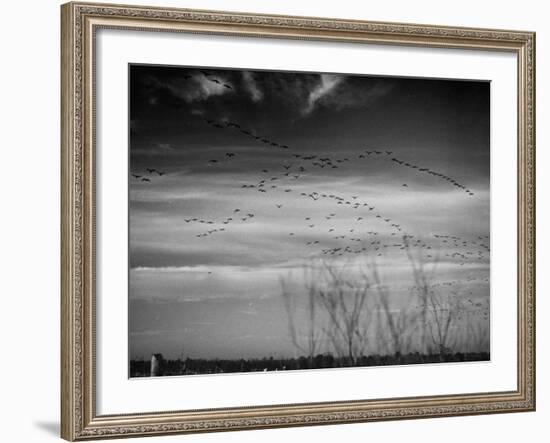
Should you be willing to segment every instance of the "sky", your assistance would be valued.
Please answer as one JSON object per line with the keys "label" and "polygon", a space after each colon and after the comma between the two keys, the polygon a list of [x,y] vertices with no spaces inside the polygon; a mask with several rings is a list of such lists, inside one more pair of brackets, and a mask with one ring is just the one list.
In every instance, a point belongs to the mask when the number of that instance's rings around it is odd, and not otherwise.
{"label": "sky", "polygon": [[[353,276],[376,264],[384,284],[391,292],[395,310],[409,304],[414,283],[403,240],[433,269],[432,284],[486,310],[489,302],[490,150],[490,82],[382,77],[349,74],[254,71],[200,67],[130,65],[129,225],[130,229],[129,334],[130,358],[147,358],[160,351],[165,357],[218,358],[284,357],[300,355],[289,337],[288,316],[281,295],[283,281],[296,296],[295,319],[300,325],[306,312],[298,300],[306,293],[308,270],[326,262],[346,267]],[[488,325],[488,318],[482,315],[476,324]]]}

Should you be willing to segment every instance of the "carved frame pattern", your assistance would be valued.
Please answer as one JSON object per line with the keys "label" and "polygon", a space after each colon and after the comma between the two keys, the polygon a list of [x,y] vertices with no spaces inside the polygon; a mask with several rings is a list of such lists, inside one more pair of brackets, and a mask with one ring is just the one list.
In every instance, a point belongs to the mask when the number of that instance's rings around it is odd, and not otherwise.
{"label": "carved frame pattern", "polygon": [[[62,148],[62,223],[61,378],[62,437],[71,441],[102,438],[249,429],[481,414],[535,410],[535,34],[531,32],[495,30],[313,18],[82,3],[64,4],[61,9],[62,23],[62,98],[61,132]],[[95,412],[95,245],[94,102],[94,32],[101,27],[162,32],[182,32],[356,42],[454,48],[467,48],[515,52],[518,58],[518,386],[517,391],[412,398],[218,409],[109,416],[97,416]]]}

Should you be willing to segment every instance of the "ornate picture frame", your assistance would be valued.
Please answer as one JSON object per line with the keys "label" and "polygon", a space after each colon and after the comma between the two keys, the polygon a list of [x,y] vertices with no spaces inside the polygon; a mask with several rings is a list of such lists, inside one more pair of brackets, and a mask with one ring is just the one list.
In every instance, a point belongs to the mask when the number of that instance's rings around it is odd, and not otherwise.
{"label": "ornate picture frame", "polygon": [[[360,422],[529,411],[535,411],[535,34],[531,32],[372,22],[334,19],[280,16],[71,2],[61,6],[62,37],[61,44],[62,105],[61,246],[62,281],[61,308],[61,437],[70,441],[117,437],[129,437]],[[127,412],[100,416],[97,412],[96,355],[96,251],[98,247],[96,234],[95,103],[95,36],[99,29],[253,37],[331,42],[350,42],[418,48],[468,49],[512,53],[517,59],[517,389],[508,391],[286,404],[139,413]]]}

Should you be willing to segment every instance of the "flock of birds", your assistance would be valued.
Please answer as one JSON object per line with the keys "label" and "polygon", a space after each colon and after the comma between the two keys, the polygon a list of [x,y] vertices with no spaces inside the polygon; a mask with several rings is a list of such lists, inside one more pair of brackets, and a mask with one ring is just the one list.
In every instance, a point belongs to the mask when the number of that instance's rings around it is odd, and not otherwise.
{"label": "flock of birds", "polygon": [[[230,90],[233,90],[233,87],[231,85],[220,80],[213,74],[207,71],[203,70],[199,70],[198,73],[209,82],[213,83]],[[186,74],[181,77],[185,80],[194,80],[195,76],[191,74]]]}
{"label": "flock of birds", "polygon": [[155,175],[158,176],[162,176],[166,174],[167,173],[154,168],[147,168],[145,172],[149,175],[147,176],[146,177],[145,173],[139,174],[135,174],[133,173],[131,174],[133,178],[141,181],[142,182],[151,183],[151,179],[150,177]]}
{"label": "flock of birds", "polygon": [[[320,236],[316,239],[308,235],[304,247],[320,246],[318,256],[342,256],[350,254],[361,254],[369,252],[379,256],[390,250],[403,250],[409,247],[419,248],[425,252],[428,259],[443,258],[436,254],[439,249],[449,251],[452,247],[455,252],[445,252],[444,257],[449,260],[458,261],[462,265],[473,259],[484,260],[490,251],[488,235],[472,240],[450,235],[432,234],[430,240],[423,240],[407,233],[401,224],[380,212],[372,202],[366,202],[358,195],[349,195],[308,190],[296,190],[294,184],[317,170],[343,168],[346,164],[376,159],[390,162],[394,165],[412,170],[444,181],[469,196],[476,195],[468,187],[448,175],[398,158],[391,150],[367,148],[350,157],[342,157],[304,153],[253,131],[241,124],[233,121],[204,118],[204,123],[216,130],[234,131],[270,149],[280,150],[284,161],[278,170],[262,169],[258,171],[259,177],[254,181],[240,184],[241,189],[265,194],[277,191],[287,194],[294,193],[305,200],[315,202],[321,200],[333,203],[336,209],[349,208],[357,214],[350,218],[355,223],[345,230],[330,225],[332,221],[338,218],[338,211],[333,211],[315,220],[311,217],[304,217],[305,227]],[[231,224],[245,223],[255,218],[258,214],[235,207],[232,214],[221,220],[213,220],[197,217],[184,218],[184,222],[205,225],[205,230],[195,235],[199,239],[226,232]],[[152,179],[161,177],[167,173],[155,168],[147,168],[143,173],[131,173],[134,179],[143,183],[152,183]],[[209,167],[222,167],[229,162],[237,161],[239,156],[236,152],[227,152],[206,161]],[[198,71],[207,80],[229,89],[234,88],[206,71]],[[274,194],[272,203],[276,209],[284,211],[284,205]],[[371,224],[373,220],[382,224],[385,229],[373,230]],[[383,243],[378,237],[395,237],[395,241]],[[288,232],[288,237],[297,237],[297,232]],[[409,188],[409,183],[402,183],[400,187]],[[186,79],[192,79],[193,75],[186,75]],[[350,219],[349,213],[345,220]]]}
{"label": "flock of birds", "polygon": [[[400,159],[394,156],[392,151],[373,149],[367,149],[357,155],[357,160],[366,159],[372,156],[374,157],[383,156],[390,158],[393,163],[403,167],[423,173],[428,174],[446,181],[457,188],[465,192],[471,196],[475,196],[474,192],[453,178],[442,173],[427,168],[423,168],[409,162]],[[315,155],[308,155],[297,153],[290,154],[295,161],[300,163],[296,167],[296,172],[302,173],[307,171],[306,166],[323,169],[326,168],[337,169],[344,163],[355,160],[347,157],[339,158],[322,157]],[[282,149],[291,149],[288,145],[279,143],[261,135],[256,134],[251,130],[244,127],[240,124],[230,121],[218,121],[205,118],[206,123],[217,129],[231,129],[239,131],[240,133],[261,143],[270,147]],[[209,159],[208,164],[217,164],[221,163],[221,159]],[[286,170],[285,176],[289,176],[292,165],[283,165]],[[225,153],[226,158],[231,158],[235,156],[235,153]],[[408,184],[405,183],[401,186],[408,187]]]}

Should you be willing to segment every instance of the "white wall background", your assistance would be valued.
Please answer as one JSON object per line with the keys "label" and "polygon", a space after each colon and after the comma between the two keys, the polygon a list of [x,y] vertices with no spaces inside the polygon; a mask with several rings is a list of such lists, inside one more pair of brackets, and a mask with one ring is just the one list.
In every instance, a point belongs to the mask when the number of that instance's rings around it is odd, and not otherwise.
{"label": "white wall background", "polygon": [[[0,32],[0,153],[0,266],[1,272],[0,337],[0,394],[1,440],[8,442],[39,442],[56,441],[59,430],[59,6],[59,0],[28,0],[3,4]],[[500,442],[547,441],[547,421],[550,417],[550,359],[547,351],[550,343],[550,323],[543,317],[550,307],[546,293],[549,288],[548,274],[543,267],[549,260],[550,233],[543,228],[550,223],[550,212],[545,204],[545,189],[550,188],[550,174],[544,174],[550,166],[550,155],[544,147],[550,143],[550,131],[544,122],[549,120],[550,32],[547,23],[550,17],[544,2],[533,0],[514,1],[481,1],[465,0],[450,3],[432,0],[388,0],[383,2],[280,0],[247,1],[243,0],[127,0],[132,3],[181,7],[360,19],[528,30],[537,32],[538,190],[538,347],[538,411],[533,413],[331,426],[153,438],[141,441],[210,443],[214,442],[329,441],[382,441],[433,442],[496,441]]]}

